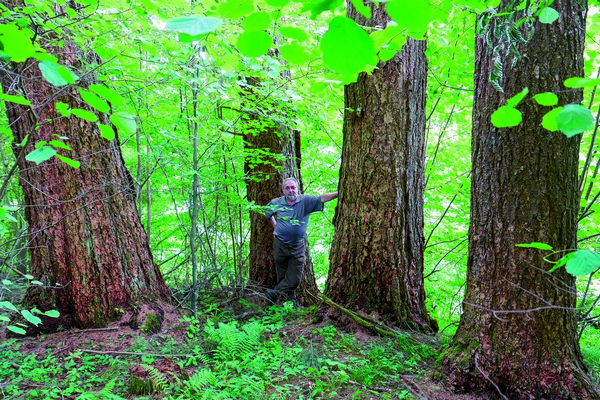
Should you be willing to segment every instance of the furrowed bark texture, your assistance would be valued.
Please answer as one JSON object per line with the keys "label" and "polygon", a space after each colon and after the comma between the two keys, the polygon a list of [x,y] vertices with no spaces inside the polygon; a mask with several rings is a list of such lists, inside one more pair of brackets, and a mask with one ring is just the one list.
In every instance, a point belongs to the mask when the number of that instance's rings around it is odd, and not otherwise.
{"label": "furrowed bark texture", "polygon": [[29,99],[40,123],[52,118],[52,123],[44,123],[35,130],[36,120],[29,107],[7,102],[7,115],[14,137],[13,151],[17,156],[21,149],[18,145],[29,135],[25,154],[32,152],[37,142],[56,140],[61,136],[69,137],[65,141],[73,150],[59,149],[57,153],[79,161],[82,165],[77,170],[54,157],[38,165],[21,158],[19,182],[24,194],[26,219],[29,225],[29,247],[31,254],[31,274],[48,286],[62,285],[61,289],[30,287],[24,299],[25,307],[37,307],[42,310],[55,309],[62,313],[59,319],[45,318],[40,329],[53,332],[58,326],[83,328],[100,327],[121,316],[118,310],[139,309],[141,305],[168,299],[168,292],[160,272],[153,260],[148,241],[135,208],[135,191],[132,178],[124,164],[118,138],[108,141],[101,137],[96,123],[85,121],[73,115],[65,118],[56,112],[55,105],[58,101],[66,103],[72,108],[88,109],[98,115],[102,123],[109,124],[107,116],[95,111],[82,101],[77,89],[96,82],[93,74],[85,70],[80,60],[96,59],[93,53],[84,54],[69,38],[64,38],[64,46],[60,48],[47,46],[47,51],[59,57],[58,62],[71,68],[82,78],[72,86],[54,87],[42,77],[37,61],[31,59],[0,72],[0,79],[4,93],[16,95],[18,89]]}
{"label": "furrowed bark texture", "polygon": [[[302,191],[300,142],[301,136],[299,131],[290,129],[284,125],[270,119],[266,115],[251,114],[247,120],[248,133],[245,134],[245,147],[249,156],[245,161],[245,172],[248,177],[247,184],[247,199],[258,205],[265,206],[273,199],[282,195],[282,182],[284,178],[291,177],[298,179]],[[273,229],[262,212],[250,212],[251,230],[249,264],[249,281],[271,289],[278,284],[274,262],[273,235]],[[312,260],[307,245],[304,273],[299,287],[297,291],[297,299],[300,304],[309,305],[315,303],[307,292],[318,294],[313,268]],[[251,87],[259,84],[257,79],[247,78]],[[264,162],[257,162],[256,156],[260,157]]]}
{"label": "furrowed bark texture", "polygon": [[[372,75],[360,74],[357,82],[345,86],[345,110],[343,130],[343,145],[339,187],[339,198],[334,221],[336,228],[330,254],[330,267],[326,295],[335,302],[352,310],[378,313],[386,322],[405,328],[436,332],[438,324],[427,314],[423,278],[423,250],[424,244],[423,223],[424,158],[425,103],[427,68],[425,54],[426,42],[409,39],[402,50],[392,59],[379,65]],[[349,4],[348,15],[360,25],[383,26],[390,20],[382,4],[379,8],[370,2],[373,18],[368,21]]]}
{"label": "furrowed bark texture", "polygon": [[[577,339],[575,312],[571,309],[576,306],[575,279],[562,268],[549,275],[546,271],[553,266],[542,259],[546,252],[515,246],[520,243],[543,242],[557,250],[576,249],[577,214],[579,205],[578,172],[579,136],[568,139],[562,132],[551,132],[541,127],[542,116],[552,108],[539,105],[531,99],[532,94],[553,92],[559,95],[559,105],[582,102],[582,90],[566,90],[562,82],[569,77],[582,76],[586,10],[575,1],[557,0],[552,5],[561,15],[552,25],[536,22],[532,42],[520,48],[523,58],[510,68],[511,58],[504,61],[503,94],[495,90],[487,81],[495,59],[481,36],[476,38],[476,62],[472,149],[471,211],[467,285],[460,323],[452,344],[440,360],[437,371],[438,377],[444,375],[457,392],[483,391],[498,396],[498,388],[508,399],[599,399],[588,379]],[[515,128],[495,128],[491,123],[491,114],[526,86],[531,94],[517,107],[523,114],[523,121]],[[550,304],[556,307],[535,311],[527,311]],[[512,313],[494,313],[489,310],[517,311]]]}

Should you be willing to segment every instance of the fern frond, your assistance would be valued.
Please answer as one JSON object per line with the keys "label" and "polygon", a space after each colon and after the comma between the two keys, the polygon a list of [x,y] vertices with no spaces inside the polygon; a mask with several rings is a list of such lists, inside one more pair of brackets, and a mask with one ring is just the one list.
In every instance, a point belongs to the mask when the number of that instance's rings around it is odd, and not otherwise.
{"label": "fern frond", "polygon": [[162,373],[152,366],[150,365],[141,364],[141,366],[147,370],[151,379],[153,380],[157,387],[164,391],[165,390],[169,387],[169,383],[166,377]]}
{"label": "fern frond", "polygon": [[116,377],[108,382],[107,383],[104,388],[97,393],[98,398],[105,398],[112,394],[115,386],[116,386]]}

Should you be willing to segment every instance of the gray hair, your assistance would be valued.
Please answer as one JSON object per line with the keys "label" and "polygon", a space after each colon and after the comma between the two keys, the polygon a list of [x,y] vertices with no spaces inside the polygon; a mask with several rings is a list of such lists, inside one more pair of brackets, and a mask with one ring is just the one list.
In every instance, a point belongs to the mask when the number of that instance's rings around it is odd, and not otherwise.
{"label": "gray hair", "polygon": [[300,190],[300,185],[298,181],[295,177],[287,177],[289,178],[285,178],[282,182],[282,189],[283,191],[286,182],[290,180],[294,181],[297,187],[298,191]]}

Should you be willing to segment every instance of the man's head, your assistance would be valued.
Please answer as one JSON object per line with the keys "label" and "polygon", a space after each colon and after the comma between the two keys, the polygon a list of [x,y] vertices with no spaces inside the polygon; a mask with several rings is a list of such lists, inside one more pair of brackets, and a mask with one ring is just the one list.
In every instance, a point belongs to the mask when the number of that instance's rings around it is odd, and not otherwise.
{"label": "man's head", "polygon": [[284,179],[282,186],[282,190],[285,197],[287,201],[295,201],[299,193],[299,184],[296,178],[291,177]]}

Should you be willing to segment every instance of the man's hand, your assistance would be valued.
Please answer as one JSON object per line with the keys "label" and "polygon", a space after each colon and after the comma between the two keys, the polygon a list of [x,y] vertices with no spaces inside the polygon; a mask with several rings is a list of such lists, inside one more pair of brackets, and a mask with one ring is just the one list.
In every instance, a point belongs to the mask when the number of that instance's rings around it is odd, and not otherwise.
{"label": "man's hand", "polygon": [[273,216],[269,219],[269,222],[272,226],[275,230],[276,225],[276,221],[274,217]]}
{"label": "man's hand", "polygon": [[328,202],[338,197],[338,192],[333,192],[335,193],[321,194],[320,196],[322,204],[323,203]]}

